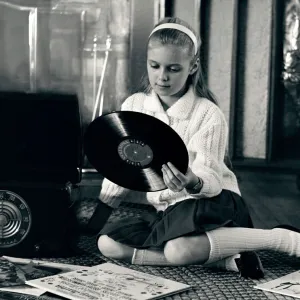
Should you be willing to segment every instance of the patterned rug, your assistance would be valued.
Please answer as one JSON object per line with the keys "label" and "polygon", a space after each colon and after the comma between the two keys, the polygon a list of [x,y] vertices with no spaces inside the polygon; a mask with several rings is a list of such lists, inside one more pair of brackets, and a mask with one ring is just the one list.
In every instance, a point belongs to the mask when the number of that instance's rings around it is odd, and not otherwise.
{"label": "patterned rug", "polygon": [[[164,267],[142,266],[131,265],[106,258],[100,255],[97,249],[95,239],[84,236],[80,238],[79,247],[85,251],[82,255],[61,259],[50,259],[51,261],[88,266],[96,265],[105,261],[110,262],[140,271],[191,285],[193,289],[175,295],[163,298],[166,300],[217,300],[230,300],[253,299],[262,300],[266,299],[279,300],[283,299],[288,300],[295,298],[280,295],[261,291],[253,288],[256,284],[266,282],[300,269],[300,260],[270,251],[260,251],[260,255],[262,263],[265,269],[265,278],[262,280],[249,280],[239,277],[239,273],[209,269],[199,266],[177,267]],[[129,204],[127,203],[122,205],[119,209],[115,211],[109,220],[111,222],[119,218],[126,216],[136,217],[147,208],[143,205]],[[0,300],[10,299],[27,300],[32,300],[39,299],[44,300],[63,299],[46,293],[38,298],[30,296],[7,293],[0,293],[0,294]]]}

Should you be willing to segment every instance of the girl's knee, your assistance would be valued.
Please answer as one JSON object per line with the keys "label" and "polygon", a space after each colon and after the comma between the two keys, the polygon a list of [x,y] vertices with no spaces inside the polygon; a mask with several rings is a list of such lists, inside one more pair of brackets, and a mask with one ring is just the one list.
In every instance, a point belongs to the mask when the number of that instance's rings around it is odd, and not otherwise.
{"label": "girl's knee", "polygon": [[171,240],[167,242],[164,248],[164,254],[167,260],[171,263],[175,265],[184,265],[188,264],[189,259],[188,254],[184,246],[184,244],[181,238],[176,238],[178,239]]}
{"label": "girl's knee", "polygon": [[171,263],[177,265],[202,264],[207,261],[209,254],[209,242],[206,235],[200,235],[198,236],[182,237],[171,240],[167,242],[164,248],[164,253],[167,260]]}
{"label": "girl's knee", "polygon": [[110,255],[115,247],[116,242],[112,239],[106,235],[101,235],[98,239],[97,243],[99,251],[105,256],[108,257],[110,257]]}
{"label": "girl's knee", "polygon": [[99,250],[104,256],[115,259],[124,260],[127,262],[130,262],[133,254],[134,249],[130,247],[115,241],[106,235],[101,235],[98,239],[98,248]]}

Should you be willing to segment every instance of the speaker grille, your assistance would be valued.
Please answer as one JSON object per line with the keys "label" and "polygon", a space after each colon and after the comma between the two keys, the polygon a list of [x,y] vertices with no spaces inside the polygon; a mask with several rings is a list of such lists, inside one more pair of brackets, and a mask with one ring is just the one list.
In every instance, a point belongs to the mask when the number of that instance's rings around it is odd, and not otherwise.
{"label": "speaker grille", "polygon": [[19,195],[15,193],[8,190],[0,190],[0,248],[5,248],[14,246],[20,243],[26,237],[29,232],[31,227],[32,219],[31,212],[29,207],[23,198]]}

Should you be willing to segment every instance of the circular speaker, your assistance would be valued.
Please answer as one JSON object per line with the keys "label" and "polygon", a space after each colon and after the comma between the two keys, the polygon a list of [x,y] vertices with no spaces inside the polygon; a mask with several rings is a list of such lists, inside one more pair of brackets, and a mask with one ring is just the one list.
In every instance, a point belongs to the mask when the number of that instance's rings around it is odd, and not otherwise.
{"label": "circular speaker", "polygon": [[0,190],[0,248],[6,248],[14,246],[20,243],[28,234],[30,230],[32,222],[32,218],[30,208],[21,196],[11,191],[7,190]]}

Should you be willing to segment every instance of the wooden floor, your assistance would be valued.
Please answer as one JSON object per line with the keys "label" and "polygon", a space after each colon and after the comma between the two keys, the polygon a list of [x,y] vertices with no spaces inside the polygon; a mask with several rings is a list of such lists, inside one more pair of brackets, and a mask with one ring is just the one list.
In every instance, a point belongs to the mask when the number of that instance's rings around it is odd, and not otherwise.
{"label": "wooden floor", "polygon": [[270,172],[236,171],[243,197],[248,205],[253,221],[255,227],[268,229],[280,224],[286,224],[298,227],[300,227],[300,192],[297,187],[295,175],[274,173]]}
{"label": "wooden floor", "polygon": [[[256,172],[242,170],[244,171],[235,171],[239,182],[242,195],[248,205],[254,225],[254,227],[268,229],[281,224],[287,224],[298,227],[300,228],[300,192],[297,188],[295,175],[274,173],[270,172]],[[81,181],[81,197],[97,197],[99,193],[99,187],[102,180],[89,178]]]}

